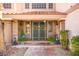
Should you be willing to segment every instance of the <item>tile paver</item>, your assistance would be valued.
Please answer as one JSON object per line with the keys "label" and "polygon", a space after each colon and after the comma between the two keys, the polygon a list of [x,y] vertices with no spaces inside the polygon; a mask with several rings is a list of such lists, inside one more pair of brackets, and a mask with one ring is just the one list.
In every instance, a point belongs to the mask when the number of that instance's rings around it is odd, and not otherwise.
{"label": "tile paver", "polygon": [[67,52],[59,47],[46,46],[44,47],[45,46],[42,46],[38,47],[29,47],[27,51],[25,52],[24,56],[66,56],[67,54]]}

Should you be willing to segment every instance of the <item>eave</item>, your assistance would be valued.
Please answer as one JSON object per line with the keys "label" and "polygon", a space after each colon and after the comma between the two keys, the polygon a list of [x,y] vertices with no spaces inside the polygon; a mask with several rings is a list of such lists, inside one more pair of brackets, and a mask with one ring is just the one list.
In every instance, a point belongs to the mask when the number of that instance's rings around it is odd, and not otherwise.
{"label": "eave", "polygon": [[73,6],[65,12],[67,13],[68,14],[78,9],[79,9],[79,3],[77,3],[77,4]]}
{"label": "eave", "polygon": [[20,13],[8,13],[4,14],[3,12],[3,17],[6,18],[10,18],[18,20],[55,20],[63,18],[66,18],[67,13],[65,13],[54,11],[31,11],[33,12]]}

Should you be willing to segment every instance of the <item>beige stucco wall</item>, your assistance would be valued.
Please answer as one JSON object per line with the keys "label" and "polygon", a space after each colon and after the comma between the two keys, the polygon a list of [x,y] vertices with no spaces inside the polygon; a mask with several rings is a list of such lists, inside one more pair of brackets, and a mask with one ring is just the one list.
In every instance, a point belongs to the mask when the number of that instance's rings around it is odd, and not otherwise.
{"label": "beige stucco wall", "polygon": [[11,13],[14,13],[15,11],[14,5],[15,6],[12,2],[12,6],[11,4],[12,8],[10,9],[3,9],[2,12],[5,13],[9,13],[7,12]]}
{"label": "beige stucco wall", "polygon": [[[56,34],[56,26],[53,20],[52,22],[51,20],[52,24],[52,25],[49,24],[49,20],[47,23],[47,38]],[[52,31],[51,32],[49,31],[51,26],[52,26]]]}
{"label": "beige stucco wall", "polygon": [[[74,36],[79,35],[79,26],[78,28],[79,24],[79,9],[78,9],[74,11],[67,16],[65,23],[65,29],[68,30],[69,30],[69,41],[71,44],[71,38]],[[71,49],[71,45],[70,43],[70,47]]]}
{"label": "beige stucco wall", "polygon": [[2,11],[0,11],[0,19],[2,19]]}
{"label": "beige stucco wall", "polygon": [[[32,11],[54,11],[54,9],[48,9],[48,5],[47,3],[46,9],[32,9],[32,8],[31,4],[32,5],[30,2],[29,6],[30,8],[29,9],[25,9],[25,3],[12,3],[12,8],[10,9],[3,9],[3,13],[20,13]],[[55,4],[53,7],[55,8]]]}
{"label": "beige stucco wall", "polygon": [[57,3],[56,6],[56,10],[61,12],[65,12],[66,11],[70,8],[72,8],[70,7],[76,4],[77,3]]}
{"label": "beige stucco wall", "polygon": [[65,29],[70,30],[69,36],[70,38],[70,40],[73,36],[78,35],[79,35],[79,26],[78,28],[79,24],[79,9],[76,10],[68,15],[65,22]]}
{"label": "beige stucco wall", "polygon": [[[29,9],[25,9],[25,3],[12,3],[12,8],[11,9],[3,9],[3,13],[7,13],[8,12],[8,13],[23,13],[23,12],[29,12],[29,11],[54,11],[56,9],[57,11],[59,11],[59,12],[64,12],[67,11],[68,9],[71,8],[71,6],[75,5],[76,3],[56,3],[56,4],[54,4],[54,6],[53,5],[54,9],[48,9],[48,6],[46,6],[47,8],[46,9],[32,9],[32,7],[31,7],[31,3],[30,3],[30,8]],[[48,5],[48,4],[47,4]],[[56,8],[55,8],[56,7]]]}

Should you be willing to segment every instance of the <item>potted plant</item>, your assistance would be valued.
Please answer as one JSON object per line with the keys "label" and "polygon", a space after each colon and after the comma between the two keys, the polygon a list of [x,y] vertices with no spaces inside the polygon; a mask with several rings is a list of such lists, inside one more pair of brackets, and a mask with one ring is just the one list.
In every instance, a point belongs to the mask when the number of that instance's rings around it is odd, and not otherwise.
{"label": "potted plant", "polygon": [[48,39],[48,43],[53,44],[56,42],[56,38],[54,37],[49,37]]}
{"label": "potted plant", "polygon": [[60,36],[61,36],[60,40],[61,46],[63,49],[68,49],[68,30],[63,30],[61,31],[60,32]]}
{"label": "potted plant", "polygon": [[20,34],[18,41],[22,44],[24,44],[24,41],[26,41],[26,37],[24,32],[22,31]]}
{"label": "potted plant", "polygon": [[71,43],[71,50],[70,48],[72,55],[74,55],[79,56],[79,36],[74,36],[73,38],[72,36]]}

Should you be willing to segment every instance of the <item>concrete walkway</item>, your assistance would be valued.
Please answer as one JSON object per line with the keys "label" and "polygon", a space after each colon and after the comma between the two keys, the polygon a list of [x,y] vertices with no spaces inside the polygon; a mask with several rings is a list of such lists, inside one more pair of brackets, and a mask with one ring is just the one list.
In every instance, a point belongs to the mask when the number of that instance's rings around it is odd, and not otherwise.
{"label": "concrete walkway", "polygon": [[68,51],[66,51],[60,48],[61,47],[48,46],[43,47],[45,46],[38,46],[40,47],[34,46],[36,47],[29,47],[27,51],[25,52],[24,56],[67,56],[68,55]]}

